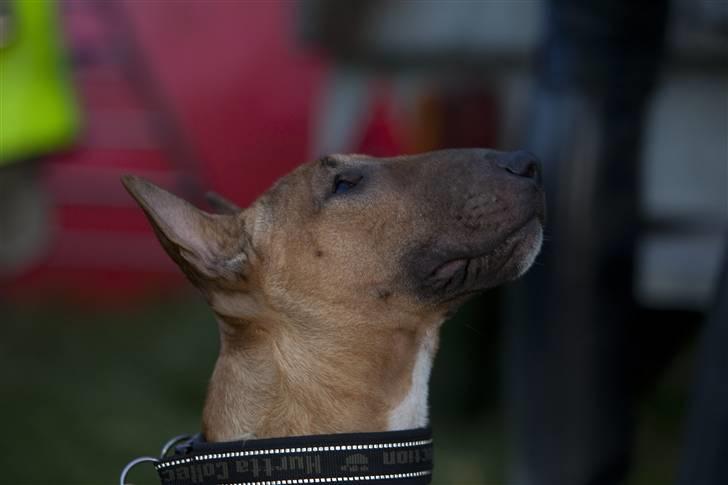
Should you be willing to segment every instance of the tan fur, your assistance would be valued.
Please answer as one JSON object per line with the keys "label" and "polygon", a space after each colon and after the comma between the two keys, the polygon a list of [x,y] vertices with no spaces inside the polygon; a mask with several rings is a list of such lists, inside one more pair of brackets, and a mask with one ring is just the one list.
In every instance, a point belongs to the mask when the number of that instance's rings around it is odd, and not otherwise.
{"label": "tan fur", "polygon": [[[491,151],[468,152],[444,152],[384,160],[357,155],[335,156],[304,165],[281,180],[250,207],[235,213],[235,205],[215,195],[211,198],[226,214],[213,216],[200,211],[142,180],[128,177],[124,183],[146,212],[166,250],[205,296],[217,317],[221,336],[220,353],[209,386],[203,417],[203,433],[212,442],[251,436],[262,437],[387,430],[389,416],[411,389],[414,363],[427,335],[427,345],[436,349],[438,328],[445,318],[469,294],[515,276],[510,266],[522,269],[523,261],[531,262],[540,240],[541,219],[543,195],[493,167]],[[418,276],[417,250],[427,252],[429,247],[463,247],[480,260],[484,277],[465,270],[461,289],[452,294],[427,293],[418,289],[420,280],[440,277],[434,268]],[[353,195],[332,195],[332,183],[341,173],[355,178],[362,174],[366,185]],[[438,188],[449,176],[464,189]],[[492,181],[493,190],[485,198],[481,192]]]}

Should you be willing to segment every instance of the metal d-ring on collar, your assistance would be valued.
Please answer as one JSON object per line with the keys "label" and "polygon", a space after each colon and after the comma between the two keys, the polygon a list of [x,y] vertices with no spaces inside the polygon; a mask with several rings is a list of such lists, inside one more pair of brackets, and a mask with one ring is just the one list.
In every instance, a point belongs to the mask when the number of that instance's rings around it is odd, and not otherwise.
{"label": "metal d-ring on collar", "polygon": [[184,434],[173,437],[164,444],[161,450],[159,458],[145,456],[136,458],[130,461],[121,471],[120,476],[119,485],[126,485],[126,478],[128,474],[133,468],[142,463],[152,463],[155,465],[165,458],[172,447],[178,443],[185,440],[189,440],[192,436],[188,434]]}
{"label": "metal d-ring on collar", "polygon": [[[139,463],[152,462],[159,475],[162,485],[300,485],[324,483],[379,483],[417,485],[430,483],[433,465],[433,446],[430,427],[397,431],[299,436],[209,443],[199,434],[191,438],[175,437],[165,445],[160,458],[143,457],[129,463],[122,472],[120,485],[124,485],[125,476],[132,467]],[[175,452],[167,457],[167,452],[173,448]]]}

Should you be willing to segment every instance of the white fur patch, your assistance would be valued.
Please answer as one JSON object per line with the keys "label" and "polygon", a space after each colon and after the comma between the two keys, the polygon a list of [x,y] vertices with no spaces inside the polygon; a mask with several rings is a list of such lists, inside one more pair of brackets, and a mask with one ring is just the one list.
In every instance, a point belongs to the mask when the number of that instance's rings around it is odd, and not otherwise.
{"label": "white fur patch", "polygon": [[434,353],[434,341],[432,335],[428,333],[424,337],[417,354],[411,381],[411,386],[406,396],[391,412],[389,416],[388,428],[390,431],[408,429],[428,426],[428,391],[430,374]]}

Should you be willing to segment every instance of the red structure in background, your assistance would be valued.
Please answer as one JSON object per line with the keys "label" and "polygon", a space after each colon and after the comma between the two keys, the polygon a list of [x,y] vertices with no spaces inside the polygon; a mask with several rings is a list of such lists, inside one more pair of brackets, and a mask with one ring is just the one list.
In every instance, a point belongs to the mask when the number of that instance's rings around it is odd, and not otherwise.
{"label": "red structure in background", "polygon": [[135,173],[198,199],[202,188],[215,190],[245,206],[276,179],[306,158],[309,127],[308,121],[322,72],[321,62],[297,49],[292,4],[281,2],[207,2],[203,0],[176,3],[172,9],[164,0],[141,2],[70,2],[63,5],[63,18],[73,62],[78,95],[84,115],[85,129],[74,151],[42,162],[42,182],[53,204],[49,222],[55,227],[45,255],[31,268],[3,286],[2,291],[13,299],[25,300],[48,296],[90,303],[124,302],[141,296],[174,290],[183,279],[163,252],[143,216],[119,183],[122,173]]}
{"label": "red structure in background", "polygon": [[[211,2],[204,0],[177,1],[172,8],[166,0],[92,2],[71,0],[63,3],[63,16],[85,128],[74,151],[42,161],[41,179],[52,205],[49,221],[54,230],[45,252],[31,268],[0,285],[0,292],[14,300],[69,299],[86,304],[122,303],[178,290],[184,279],[162,250],[141,211],[123,189],[119,179],[124,173],[137,173],[201,205],[204,190],[214,190],[245,207],[279,177],[306,160],[313,116],[326,68],[324,61],[300,47],[295,36],[295,4],[288,2]],[[498,104],[487,89],[461,95],[436,90],[426,108],[409,121],[393,115],[395,101],[387,85],[377,82],[376,94],[360,127],[359,141],[350,150],[379,156],[456,146],[493,146],[497,145]]]}

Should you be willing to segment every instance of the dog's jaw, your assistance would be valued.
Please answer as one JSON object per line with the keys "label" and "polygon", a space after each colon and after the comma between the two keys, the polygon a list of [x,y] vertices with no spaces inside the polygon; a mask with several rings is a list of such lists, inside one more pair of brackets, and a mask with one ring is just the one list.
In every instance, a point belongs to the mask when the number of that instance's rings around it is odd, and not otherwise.
{"label": "dog's jaw", "polygon": [[409,389],[404,397],[390,413],[388,419],[388,430],[392,431],[424,427],[428,425],[429,418],[428,413],[428,394],[430,373],[437,345],[437,334],[435,330],[430,330],[423,335],[412,371]]}

